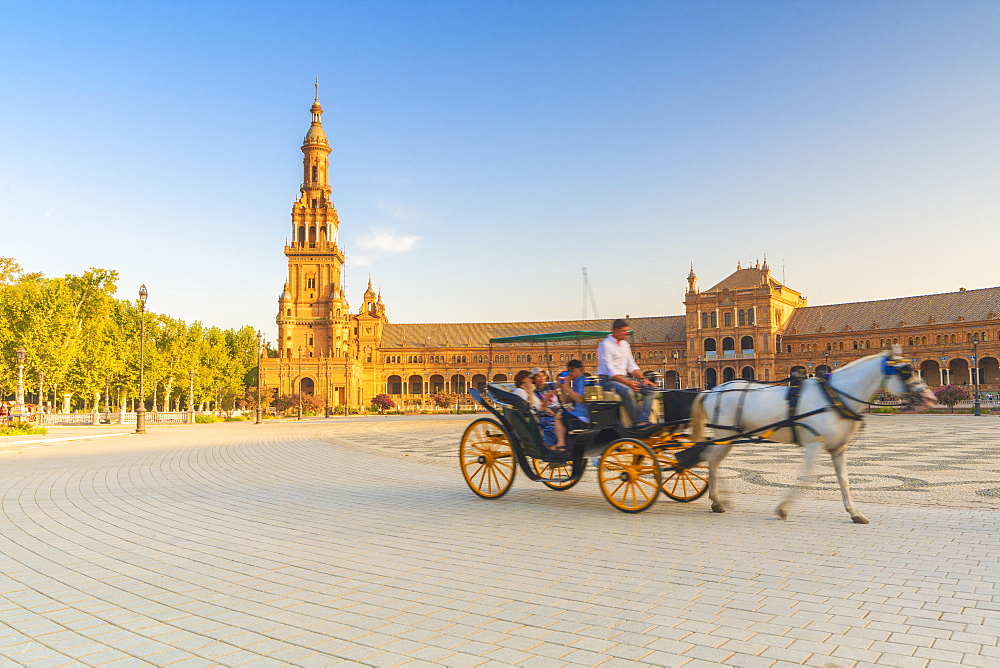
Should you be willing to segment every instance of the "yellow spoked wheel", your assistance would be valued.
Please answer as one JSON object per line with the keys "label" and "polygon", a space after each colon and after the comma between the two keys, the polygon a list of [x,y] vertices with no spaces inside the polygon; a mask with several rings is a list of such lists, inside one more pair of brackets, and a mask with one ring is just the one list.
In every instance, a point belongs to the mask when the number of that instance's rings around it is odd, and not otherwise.
{"label": "yellow spoked wheel", "polygon": [[463,475],[471,490],[482,498],[493,499],[503,496],[511,487],[516,471],[515,458],[510,439],[498,421],[486,418],[481,418],[474,421],[465,431],[461,439],[459,456]]}
{"label": "yellow spoked wheel", "polygon": [[[542,478],[541,482],[553,490],[562,491],[569,489],[579,482],[579,477],[575,480],[560,481],[552,479],[569,478],[572,474],[572,462],[547,462],[536,459],[531,459],[535,473]],[[584,460],[584,466],[586,466],[586,460]]]}
{"label": "yellow spoked wheel", "polygon": [[662,481],[660,469],[655,452],[642,441],[626,438],[614,442],[606,448],[600,459],[598,467],[598,480],[603,494],[610,504],[622,512],[631,513],[643,512],[654,504],[660,492]]}
{"label": "yellow spoked wheel", "polygon": [[663,494],[678,502],[688,502],[696,500],[707,492],[709,476],[707,464],[701,463],[694,467],[680,470],[671,470],[678,462],[671,451],[662,451],[658,453],[659,463],[662,470],[663,479],[661,487]]}

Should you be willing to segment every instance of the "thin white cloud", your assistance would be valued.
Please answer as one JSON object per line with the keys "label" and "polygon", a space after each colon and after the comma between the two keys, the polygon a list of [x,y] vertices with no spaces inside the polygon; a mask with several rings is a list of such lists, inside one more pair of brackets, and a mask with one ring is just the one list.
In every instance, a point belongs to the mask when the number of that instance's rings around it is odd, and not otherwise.
{"label": "thin white cloud", "polygon": [[396,254],[409,252],[414,249],[420,240],[420,236],[412,235],[403,235],[387,229],[373,228],[370,234],[358,240],[358,244],[363,248],[381,254]]}
{"label": "thin white cloud", "polygon": [[371,265],[372,259],[366,256],[352,256],[347,259],[347,264],[354,267],[362,267]]}

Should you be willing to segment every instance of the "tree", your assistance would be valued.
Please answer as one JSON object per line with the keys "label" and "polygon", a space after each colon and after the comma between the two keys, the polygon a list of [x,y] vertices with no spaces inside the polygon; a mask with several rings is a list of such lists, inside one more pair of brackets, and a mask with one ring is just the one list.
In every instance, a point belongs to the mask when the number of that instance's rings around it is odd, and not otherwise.
{"label": "tree", "polygon": [[[300,404],[300,394],[288,394],[281,395],[274,400],[272,404],[278,412],[283,413],[297,409]],[[304,413],[308,413],[312,414],[316,412],[324,406],[323,401],[313,394],[303,393],[301,396],[301,403]]]}
{"label": "tree", "polygon": [[455,403],[457,399],[457,395],[452,393],[440,393],[432,395],[431,399],[438,408],[448,408]]}
{"label": "tree", "polygon": [[[110,384],[112,396],[121,402],[138,396],[140,313],[138,301],[115,298],[118,276],[114,270],[91,268],[81,274],[48,279],[37,273],[25,273],[15,259],[0,257],[0,394],[13,394],[17,379],[16,348],[25,347],[25,384],[28,395],[37,390],[38,374],[44,373],[46,393],[56,391],[77,394],[86,406]],[[145,316],[145,401],[165,410],[187,398],[189,371],[195,371],[197,401],[213,403],[215,408],[233,408],[253,376],[247,372],[257,365],[256,334],[249,325],[236,330],[223,330],[147,312]]]}
{"label": "tree", "polygon": [[396,405],[392,398],[387,394],[383,393],[375,396],[371,400],[371,405],[380,412],[383,412],[388,409],[392,409],[396,407]]}
{"label": "tree", "polygon": [[935,395],[939,403],[943,404],[949,407],[954,414],[954,407],[959,401],[968,400],[970,397],[968,392],[960,386],[951,384],[942,387],[935,391]]}

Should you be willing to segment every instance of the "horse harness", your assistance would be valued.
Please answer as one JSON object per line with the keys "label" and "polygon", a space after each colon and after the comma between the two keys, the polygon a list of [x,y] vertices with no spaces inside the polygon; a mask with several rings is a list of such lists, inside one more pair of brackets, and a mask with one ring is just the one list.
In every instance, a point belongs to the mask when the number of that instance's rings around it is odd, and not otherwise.
{"label": "horse harness", "polygon": [[802,446],[798,430],[803,429],[811,433],[817,439],[822,440],[822,435],[809,425],[800,422],[804,419],[831,410],[835,411],[840,417],[853,421],[862,421],[862,415],[849,407],[842,401],[842,397],[864,404],[871,403],[856,398],[832,387],[824,376],[816,376],[815,378],[828,403],[816,409],[803,413],[797,413],[805,378],[801,376],[792,377],[770,383],[755,381],[747,381],[756,385],[769,387],[788,382],[786,397],[788,405],[788,415],[785,419],[745,432],[742,423],[743,409],[747,394],[757,388],[748,387],[725,389],[712,393],[720,395],[729,392],[739,392],[740,396],[736,409],[734,425],[718,425],[722,402],[722,396],[717,399],[714,409],[712,422],[705,425],[710,428],[737,431],[737,435],[728,438],[718,443],[730,443],[737,440],[764,441],[778,429],[791,428],[794,444]]}

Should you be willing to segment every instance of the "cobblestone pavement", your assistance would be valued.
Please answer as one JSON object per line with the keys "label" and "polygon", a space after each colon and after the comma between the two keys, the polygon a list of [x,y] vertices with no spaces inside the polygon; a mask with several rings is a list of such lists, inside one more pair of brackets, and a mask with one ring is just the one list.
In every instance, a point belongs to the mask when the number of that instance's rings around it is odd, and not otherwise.
{"label": "cobblestone pavement", "polygon": [[709,513],[707,498],[684,505],[663,500],[645,514],[619,514],[604,501],[592,480],[560,493],[519,478],[509,495],[485,502],[467,490],[454,460],[458,436],[471,417],[411,417],[254,424],[238,423],[150,429],[150,434],[19,445],[0,439],[0,655],[6,663],[36,666],[87,665],[482,665],[889,666],[1000,665],[1000,540],[998,536],[1000,421],[995,418],[875,416],[849,458],[860,505],[873,524],[853,525],[828,484],[804,496],[784,523],[771,513],[782,485],[794,483],[799,454],[783,445],[740,449],[726,461],[732,513]]}
{"label": "cobblestone pavement", "polygon": [[[875,415],[866,417],[865,426],[849,450],[848,461],[852,489],[858,502],[894,502],[923,505],[1000,508],[1000,419],[994,416],[904,415]],[[418,457],[448,467],[455,467],[456,445],[471,418],[424,416],[363,421],[353,424],[349,433],[332,437],[345,446],[379,451],[390,456]],[[726,460],[723,487],[731,492],[729,500],[738,503],[743,494],[781,495],[791,485],[797,484],[802,463],[799,447],[770,443],[737,446]],[[815,470],[817,484],[809,497],[840,500],[840,493],[830,459],[821,453]],[[396,421],[405,419],[405,427],[398,427]]]}

